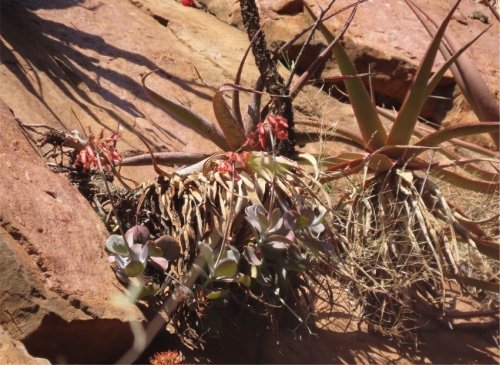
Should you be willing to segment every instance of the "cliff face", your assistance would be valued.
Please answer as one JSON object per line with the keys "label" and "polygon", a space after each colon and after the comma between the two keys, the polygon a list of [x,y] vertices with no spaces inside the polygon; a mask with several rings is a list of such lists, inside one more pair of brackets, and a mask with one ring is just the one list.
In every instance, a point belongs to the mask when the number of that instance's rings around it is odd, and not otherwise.
{"label": "cliff face", "polygon": [[[0,172],[0,268],[0,323],[3,329],[1,335],[24,343],[31,355],[51,358],[53,362],[104,363],[116,361],[133,343],[129,322],[146,323],[146,316],[134,305],[119,306],[112,299],[122,291],[107,263],[104,246],[108,233],[87,202],[70,183],[50,170],[19,128],[18,119],[26,124],[45,124],[68,132],[90,128],[95,132],[120,130],[123,136],[117,147],[124,156],[144,151],[144,146],[132,131],[138,131],[155,151],[216,152],[217,147],[158,108],[148,100],[140,85],[141,77],[150,70],[161,70],[148,78],[148,84],[161,94],[169,95],[213,121],[212,95],[223,83],[233,81],[241,59],[248,45],[248,38],[242,27],[238,4],[227,0],[199,0],[200,9],[186,7],[172,0],[56,0],[49,2],[30,0],[2,0],[1,5],[0,72]],[[430,39],[415,17],[401,1],[391,1],[363,3],[344,41],[360,72],[365,72],[371,63],[378,73],[373,85],[379,102],[389,106],[399,105]],[[259,1],[264,28],[271,48],[279,46],[309,23],[300,1]],[[297,99],[296,113],[319,117],[352,126],[352,109],[347,105],[312,87]],[[468,119],[470,111],[449,74],[441,83],[438,94],[449,99],[445,102],[430,102],[425,111],[430,119],[443,125]],[[498,24],[492,17],[493,28],[473,46],[470,53],[491,89],[498,96],[499,71]],[[468,18],[473,11],[487,12],[487,8],[470,0],[460,6],[450,28],[463,44],[485,26],[480,20]],[[342,356],[314,350],[308,340],[299,362],[341,362]],[[281,350],[271,353],[262,347],[262,340],[252,339],[260,349],[251,362],[293,362],[295,358],[283,357]],[[153,179],[156,175],[150,165],[123,167],[122,174],[139,182]],[[298,66],[299,72],[327,46],[319,34],[308,47]],[[259,76],[250,56],[243,71],[242,84],[252,88]],[[440,20],[452,1],[423,4]],[[338,74],[334,60],[329,60],[317,76],[328,77]],[[329,327],[321,332],[325,339],[340,341],[339,328]],[[478,353],[472,349],[462,357],[482,362],[495,358],[495,353],[478,358]],[[348,14],[342,13],[327,24],[337,31]],[[374,358],[350,355],[346,362],[379,362]],[[301,49],[296,45],[282,61],[286,65]],[[224,361],[219,352],[211,350],[213,362]],[[11,357],[0,351],[0,363],[11,362]],[[388,346],[381,355],[389,357],[396,351]],[[347,1],[336,1],[336,10],[346,5]],[[326,1],[310,3],[314,7],[326,5]],[[379,340],[373,340],[374,346],[386,346]],[[295,348],[296,343],[287,338],[287,343]],[[225,361],[235,361],[228,352]],[[364,341],[372,341],[368,335],[362,334]],[[13,342],[22,355],[26,352]],[[488,136],[480,140],[488,145]],[[368,351],[364,346],[359,353]]]}

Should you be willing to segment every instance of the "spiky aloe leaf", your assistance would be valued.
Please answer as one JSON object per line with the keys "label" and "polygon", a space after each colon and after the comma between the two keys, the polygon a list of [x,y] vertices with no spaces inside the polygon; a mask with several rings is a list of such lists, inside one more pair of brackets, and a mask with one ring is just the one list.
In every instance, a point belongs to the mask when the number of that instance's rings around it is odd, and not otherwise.
{"label": "spiky aloe leaf", "polygon": [[[374,151],[386,145],[387,136],[375,107],[362,81],[358,78],[354,78],[344,80],[351,104],[365,144],[369,150]],[[356,75],[357,71],[345,51],[340,44],[336,44],[333,48],[333,53],[338,63],[342,75]],[[335,38],[331,33],[322,22],[319,26],[321,32],[328,42],[333,42]],[[317,17],[307,4],[303,4],[314,21],[316,21]],[[355,6],[353,12],[355,12],[358,6]]]}
{"label": "spiky aloe leaf", "polygon": [[[453,138],[449,142],[475,153],[492,158],[498,158],[498,152],[481,146],[476,144]],[[422,138],[427,135],[435,132],[435,130],[431,129],[421,126],[416,126],[413,132],[416,137]],[[389,111],[385,109],[377,107],[378,112],[383,116],[393,122],[397,116]]]}
{"label": "spiky aloe leaf", "polygon": [[450,68],[452,64],[456,62],[459,58],[472,44],[476,42],[478,38],[482,36],[490,27],[488,27],[480,33],[469,42],[461,48],[454,54],[446,59],[446,61],[432,77],[429,81],[426,92],[428,98],[436,87],[446,71]]}
{"label": "spiky aloe leaf", "polygon": [[[424,104],[427,99],[427,86],[430,79],[435,60],[442,38],[455,10],[461,1],[459,0],[451,10],[440,26],[427,51],[423,59],[420,64],[412,84],[408,92],[390,131],[387,141],[387,145],[408,145],[418,120],[419,115]],[[394,157],[400,157],[405,151],[399,150],[388,151],[387,153]]]}
{"label": "spiky aloe leaf", "polygon": [[225,151],[229,151],[229,146],[225,139],[224,134],[220,128],[200,115],[188,108],[166,97],[162,96],[152,89],[147,86],[145,82],[147,77],[155,71],[153,71],[146,74],[141,80],[143,89],[148,97],[154,102],[175,117],[182,123],[196,131],[201,135],[216,144],[217,146]]}
{"label": "spiky aloe leaf", "polygon": [[[500,120],[500,111],[498,104],[472,60],[468,57],[461,57],[456,60],[456,65],[452,65],[450,69],[458,85],[469,104],[480,121],[496,121]],[[460,48],[458,41],[450,34],[445,35],[449,50],[445,44],[441,44],[439,49],[445,60],[448,60],[451,56],[451,52],[457,53]],[[424,26],[430,35],[433,36],[435,32],[431,27],[419,13],[420,12],[426,16],[432,23],[436,24],[429,15],[419,8],[410,0],[405,0]],[[500,133],[492,133],[491,136],[497,148],[500,147]]]}
{"label": "spiky aloe leaf", "polygon": [[[472,123],[462,124],[446,127],[428,135],[419,140],[415,145],[418,146],[434,147],[444,142],[450,141],[451,139],[470,135],[493,132],[499,130],[500,126],[500,123],[496,122],[485,122],[481,123]],[[421,153],[417,150],[404,155],[407,158],[411,158]]]}
{"label": "spiky aloe leaf", "polygon": [[484,181],[474,180],[453,172],[446,170],[430,170],[430,174],[439,179],[447,182],[461,188],[468,190],[474,191],[485,194],[491,194],[500,188],[498,182],[488,182]]}

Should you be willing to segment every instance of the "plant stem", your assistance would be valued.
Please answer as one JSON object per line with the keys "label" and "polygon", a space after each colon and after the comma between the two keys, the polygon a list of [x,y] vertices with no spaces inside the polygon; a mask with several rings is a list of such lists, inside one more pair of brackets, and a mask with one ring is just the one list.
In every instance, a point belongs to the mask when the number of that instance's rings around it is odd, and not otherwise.
{"label": "plant stem", "polygon": [[285,82],[282,76],[277,71],[276,63],[267,48],[264,32],[259,33],[260,25],[260,19],[257,6],[254,0],[240,0],[240,5],[243,23],[246,29],[250,42],[255,38],[251,46],[256,64],[263,79],[266,89],[269,94],[283,96],[273,102],[272,113],[281,116],[286,119],[289,126],[288,131],[288,138],[279,141],[277,148],[277,153],[293,159],[295,152],[295,146],[296,142],[294,128],[292,102],[289,93],[289,89],[285,86]]}

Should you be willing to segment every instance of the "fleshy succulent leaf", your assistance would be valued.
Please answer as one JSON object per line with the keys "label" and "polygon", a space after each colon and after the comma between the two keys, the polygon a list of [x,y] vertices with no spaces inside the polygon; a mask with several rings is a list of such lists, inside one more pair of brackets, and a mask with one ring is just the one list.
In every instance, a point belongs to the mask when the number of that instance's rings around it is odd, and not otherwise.
{"label": "fleshy succulent leaf", "polygon": [[199,247],[200,253],[205,260],[208,266],[210,273],[211,276],[213,276],[214,270],[214,258],[213,251],[209,245],[204,243],[205,242],[199,242],[198,247]]}
{"label": "fleshy succulent leaf", "polygon": [[246,245],[243,249],[243,255],[249,264],[252,265],[257,266],[262,264],[262,260],[259,259],[256,254],[254,248],[249,246],[250,245]]}
{"label": "fleshy succulent leaf", "polygon": [[227,289],[223,289],[225,290],[217,290],[211,291],[211,292],[206,294],[206,298],[210,300],[220,299],[225,297],[229,294],[229,290]]}
{"label": "fleshy succulent leaf", "polygon": [[214,277],[217,278],[228,278],[232,277],[236,275],[238,263],[234,260],[229,258],[225,258],[220,260],[216,268],[215,269]]}
{"label": "fleshy succulent leaf", "polygon": [[167,270],[168,268],[169,262],[163,257],[150,257],[151,262],[158,267],[163,270]]}
{"label": "fleshy succulent leaf", "polygon": [[111,253],[118,255],[127,255],[128,251],[127,246],[122,236],[120,235],[111,235],[106,242],[106,249]]}
{"label": "fleshy succulent leaf", "polygon": [[128,230],[125,234],[125,239],[126,239],[129,246],[130,246],[136,243],[144,244],[149,240],[150,234],[149,230],[144,226],[136,225]]}
{"label": "fleshy succulent leaf", "polygon": [[145,264],[141,263],[141,262],[136,260],[132,260],[124,269],[125,274],[129,277],[135,277],[142,274],[144,272],[145,268]]}
{"label": "fleshy succulent leaf", "polygon": [[181,248],[179,243],[171,236],[167,235],[164,235],[155,240],[156,246],[162,250],[162,255],[167,261],[172,261],[178,258],[181,252]]}
{"label": "fleshy succulent leaf", "polygon": [[162,249],[157,246],[154,241],[150,240],[146,243],[147,251],[147,253],[149,257],[160,257],[164,254],[163,253]]}

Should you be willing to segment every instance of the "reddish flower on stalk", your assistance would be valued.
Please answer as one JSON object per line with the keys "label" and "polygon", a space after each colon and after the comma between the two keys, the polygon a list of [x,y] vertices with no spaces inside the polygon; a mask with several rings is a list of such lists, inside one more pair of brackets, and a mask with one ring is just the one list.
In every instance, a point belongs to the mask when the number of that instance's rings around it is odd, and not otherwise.
{"label": "reddish flower on stalk", "polygon": [[[269,128],[277,139],[281,140],[288,138],[288,129],[289,127],[286,119],[278,115],[267,117]],[[259,144],[262,149],[266,149],[266,141],[268,133],[266,129],[266,125],[262,122],[257,124],[257,128],[256,132],[251,132],[246,143],[248,145],[252,148],[256,148]]]}
{"label": "reddish flower on stalk", "polygon": [[235,173],[235,181],[239,181],[240,178],[236,169],[236,163],[240,164],[243,169],[247,170],[247,165],[246,161],[249,155],[249,152],[244,151],[240,153],[232,152],[226,152],[227,159],[220,162],[217,167],[217,171],[222,174],[227,173],[231,174]]}
{"label": "reddish flower on stalk", "polygon": [[100,163],[108,170],[112,170],[108,163],[116,161],[122,162],[122,158],[116,149],[116,143],[120,136],[119,133],[115,132],[103,139],[103,129],[97,139],[89,127],[88,146],[78,153],[74,165],[75,166],[80,162],[83,166],[83,174],[92,166],[98,169],[98,162],[96,157],[96,153],[100,153]]}

